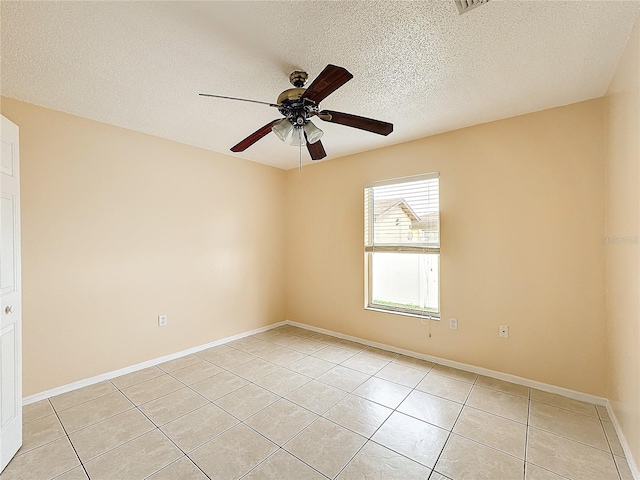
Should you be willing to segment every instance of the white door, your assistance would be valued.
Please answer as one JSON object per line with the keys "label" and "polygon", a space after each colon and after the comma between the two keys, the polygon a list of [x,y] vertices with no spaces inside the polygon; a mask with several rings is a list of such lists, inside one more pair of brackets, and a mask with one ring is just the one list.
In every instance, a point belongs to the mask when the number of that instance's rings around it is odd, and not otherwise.
{"label": "white door", "polygon": [[20,239],[20,194],[18,127],[3,116],[0,124],[1,151],[0,155],[1,171],[0,195],[1,199],[0,220],[1,227],[0,250],[0,391],[0,472],[5,468],[22,444],[22,354],[21,331],[21,262]]}

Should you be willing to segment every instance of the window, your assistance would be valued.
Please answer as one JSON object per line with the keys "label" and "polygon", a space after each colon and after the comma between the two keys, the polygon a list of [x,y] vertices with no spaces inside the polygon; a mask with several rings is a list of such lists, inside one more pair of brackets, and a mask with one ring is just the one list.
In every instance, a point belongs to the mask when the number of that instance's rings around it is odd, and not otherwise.
{"label": "window", "polygon": [[436,318],[440,317],[439,292],[440,229],[439,194],[439,174],[434,173],[380,182],[365,188],[365,308],[404,314]]}

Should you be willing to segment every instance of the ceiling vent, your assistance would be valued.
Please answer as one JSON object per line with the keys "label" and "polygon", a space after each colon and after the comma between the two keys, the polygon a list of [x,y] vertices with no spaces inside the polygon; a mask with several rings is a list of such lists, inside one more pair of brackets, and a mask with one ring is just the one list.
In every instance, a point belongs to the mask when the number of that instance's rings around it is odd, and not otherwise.
{"label": "ceiling vent", "polygon": [[460,14],[463,14],[474,8],[486,3],[490,0],[453,0]]}

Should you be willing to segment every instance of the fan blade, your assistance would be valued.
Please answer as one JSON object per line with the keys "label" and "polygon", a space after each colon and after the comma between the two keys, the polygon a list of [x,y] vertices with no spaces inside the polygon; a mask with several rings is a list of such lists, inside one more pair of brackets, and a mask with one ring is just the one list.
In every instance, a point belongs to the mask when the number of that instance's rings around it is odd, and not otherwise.
{"label": "fan blade", "polygon": [[269,123],[250,135],[240,142],[231,148],[231,152],[242,152],[272,131],[272,126],[276,123],[282,119],[277,119]]}
{"label": "fan blade", "polygon": [[330,122],[344,125],[368,131],[385,136],[389,134],[393,131],[393,124],[386,122],[344,113],[334,111],[324,110],[317,114],[320,119]]}
{"label": "fan blade", "polygon": [[307,136],[305,132],[305,139],[307,139],[306,145],[312,160],[319,160],[326,157],[326,153],[322,144],[320,140],[319,140],[312,144],[308,142]]}
{"label": "fan blade", "polygon": [[317,104],[336,90],[353,78],[353,75],[344,68],[329,64],[325,68],[316,78],[305,91],[301,98],[306,98],[313,101]]}
{"label": "fan blade", "polygon": [[223,96],[219,95],[209,94],[200,93],[199,95],[201,96],[217,98],[233,100],[248,102],[253,103],[262,104],[277,108],[281,106],[280,105],[267,102],[258,101],[249,99],[238,98],[234,97]]}

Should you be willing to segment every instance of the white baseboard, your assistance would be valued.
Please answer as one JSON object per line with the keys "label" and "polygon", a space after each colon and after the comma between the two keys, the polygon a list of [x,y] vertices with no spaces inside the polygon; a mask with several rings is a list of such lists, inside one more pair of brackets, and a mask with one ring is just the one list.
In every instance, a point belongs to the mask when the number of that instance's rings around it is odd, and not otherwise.
{"label": "white baseboard", "polygon": [[448,366],[521,385],[534,388],[539,390],[606,407],[622,446],[634,480],[640,480],[640,473],[637,465],[634,460],[631,450],[626,440],[608,399],[601,397],[549,384],[544,383],[505,373],[433,356],[411,351],[372,341],[293,321],[286,319],[285,324],[329,335],[374,347]]}
{"label": "white baseboard", "polygon": [[117,377],[153,366],[210,348],[275,328],[286,324],[282,321],[252,330],[218,340],[202,345],[194,347],[178,352],[160,357],[120,369],[78,381],[28,396],[23,398],[23,406],[51,397]]}
{"label": "white baseboard", "polygon": [[637,463],[636,463],[630,448],[624,435],[622,429],[616,416],[609,400],[607,400],[606,408],[610,418],[618,436],[618,438],[621,444],[627,460],[628,465],[634,480],[640,480],[640,470]]}
{"label": "white baseboard", "polygon": [[366,345],[425,360],[435,363],[475,373],[509,382],[568,397],[577,400],[604,406],[608,404],[606,398],[580,392],[536,381],[513,375],[476,366],[407,350],[395,347],[385,344],[368,340],[301,323],[289,320],[285,320],[286,324],[360,343]]}
{"label": "white baseboard", "polygon": [[424,360],[529,387],[606,407],[626,456],[634,480],[640,480],[640,472],[615,414],[608,399],[521,377],[434,356],[423,354],[381,343],[289,320],[285,320],[256,329],[221,339],[212,342],[160,357],[120,369],[75,382],[38,393],[23,398],[23,406],[31,403],[130,373],[223,344],[272,329],[284,325],[289,325],[329,335]]}

